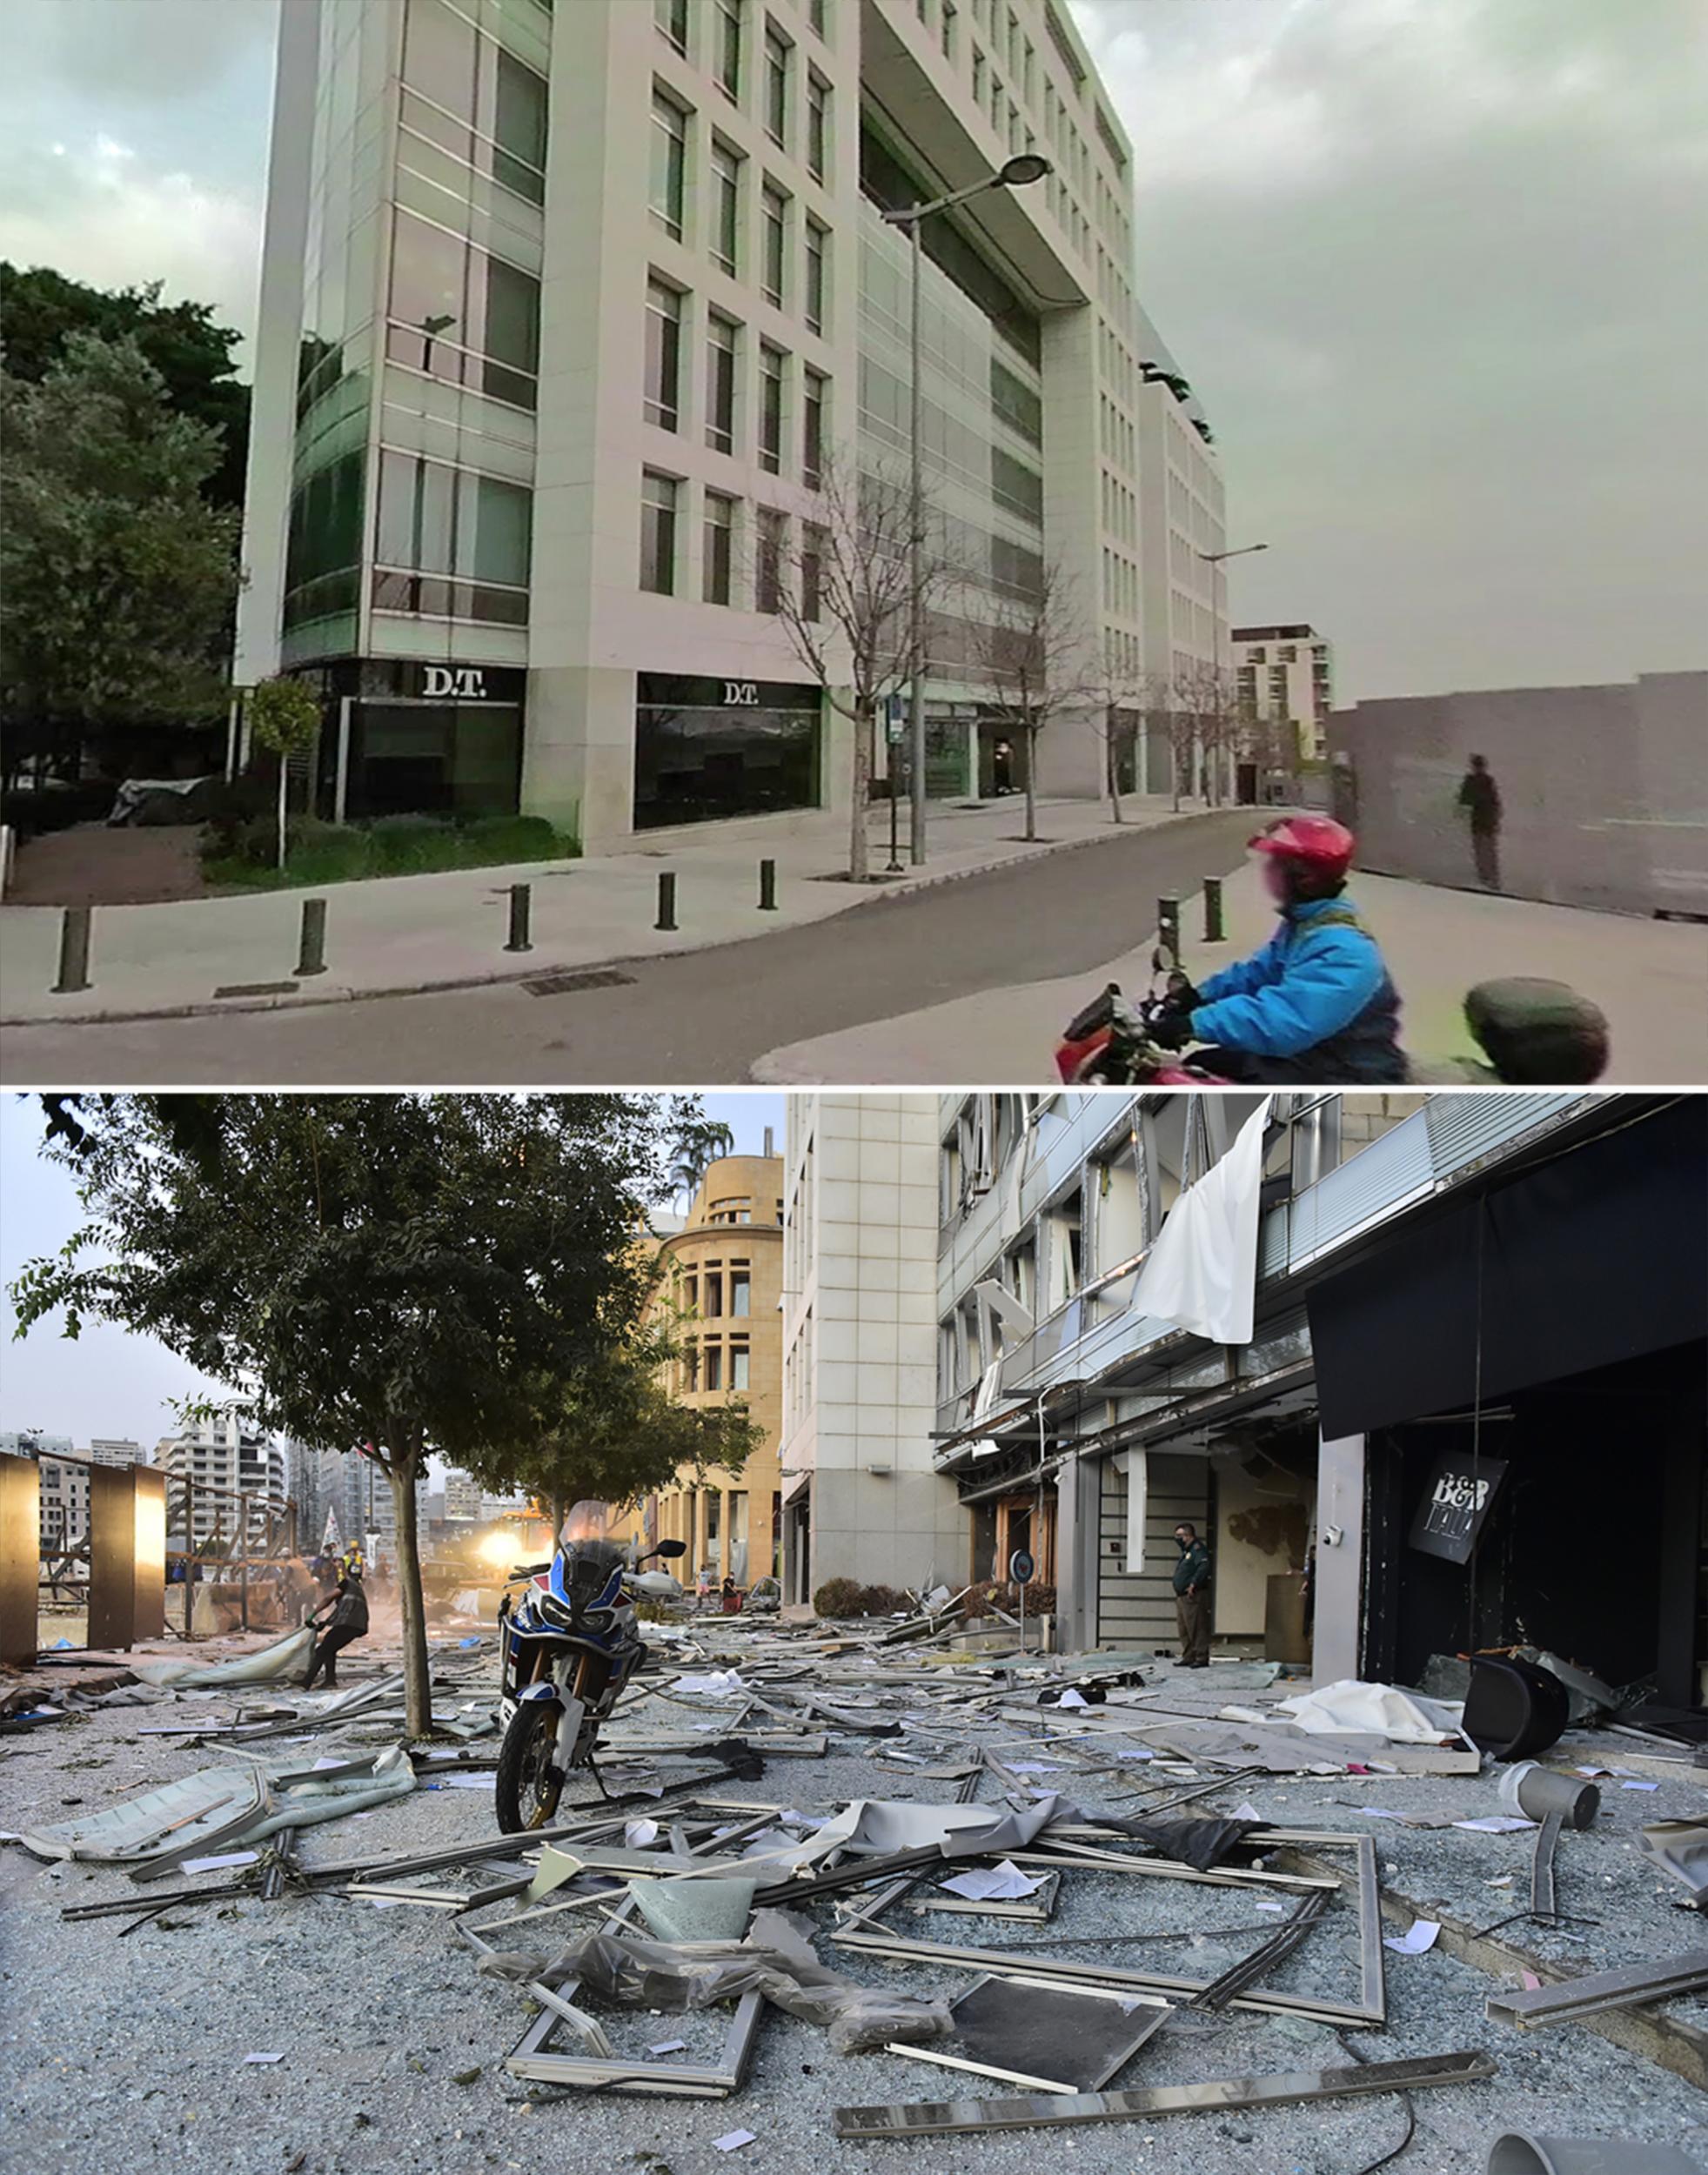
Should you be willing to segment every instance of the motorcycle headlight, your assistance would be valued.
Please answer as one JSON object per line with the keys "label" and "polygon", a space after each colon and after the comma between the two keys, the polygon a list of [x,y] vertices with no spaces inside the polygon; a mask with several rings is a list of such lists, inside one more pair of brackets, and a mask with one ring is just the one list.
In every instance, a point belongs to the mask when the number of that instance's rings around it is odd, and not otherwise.
{"label": "motorcycle headlight", "polygon": [[574,1617],[573,1610],[546,1590],[539,1595],[538,1605],[540,1615],[549,1623],[559,1629],[567,1630],[573,1628]]}
{"label": "motorcycle headlight", "polygon": [[578,1627],[586,1631],[602,1636],[607,1633],[615,1626],[616,1612],[609,1609],[600,1608],[589,1608],[579,1612],[577,1619]]}

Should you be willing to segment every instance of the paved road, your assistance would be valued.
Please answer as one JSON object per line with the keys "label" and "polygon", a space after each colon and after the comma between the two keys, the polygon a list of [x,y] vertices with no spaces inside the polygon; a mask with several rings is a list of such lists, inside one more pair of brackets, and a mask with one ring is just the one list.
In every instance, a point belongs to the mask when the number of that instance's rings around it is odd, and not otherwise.
{"label": "paved road", "polygon": [[[539,998],[515,986],[208,1018],[8,1029],[0,1077],[11,1086],[607,1083],[695,1086],[740,1082],[765,1052],[788,1042],[990,987],[1089,970],[1149,933],[1159,895],[1187,893],[1239,864],[1253,819],[1247,811],[1194,817],[957,881],[777,934],[671,958],[624,962],[624,985]],[[1041,1047],[1032,1078],[1047,1078],[1051,1053]]]}

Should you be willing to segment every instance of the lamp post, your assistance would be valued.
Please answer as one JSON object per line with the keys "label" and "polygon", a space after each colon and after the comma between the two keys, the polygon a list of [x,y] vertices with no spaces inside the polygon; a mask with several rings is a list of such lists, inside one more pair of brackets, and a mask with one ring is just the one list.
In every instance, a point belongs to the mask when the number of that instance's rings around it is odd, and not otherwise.
{"label": "lamp post", "polygon": [[[922,544],[921,230],[924,220],[995,188],[1031,185],[1052,171],[1051,161],[1029,152],[1009,158],[1001,169],[966,188],[911,207],[884,211],[885,223],[908,229],[911,246],[910,412],[910,860],[916,867],[925,860],[926,810]],[[892,770],[889,786],[894,798],[894,779]]]}
{"label": "lamp post", "polygon": [[1249,545],[1207,553],[1194,547],[1196,555],[1213,568],[1212,590],[1213,682],[1218,704],[1220,700],[1221,645],[1221,617],[1218,586],[1220,567],[1229,559],[1267,550],[1269,546],[1265,541]]}

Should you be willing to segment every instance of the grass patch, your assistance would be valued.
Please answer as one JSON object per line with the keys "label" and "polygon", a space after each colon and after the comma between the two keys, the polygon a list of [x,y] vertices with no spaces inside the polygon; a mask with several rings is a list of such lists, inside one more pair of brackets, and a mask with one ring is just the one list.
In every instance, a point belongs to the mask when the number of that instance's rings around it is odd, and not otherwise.
{"label": "grass patch", "polygon": [[271,820],[260,817],[234,828],[221,826],[208,833],[202,848],[204,877],[211,887],[245,890],[318,887],[371,878],[578,858],[581,850],[579,838],[541,818],[518,815],[480,818],[463,824],[427,817],[383,817],[368,825],[334,826],[310,819],[295,819],[288,828],[286,867],[274,866],[278,841]]}

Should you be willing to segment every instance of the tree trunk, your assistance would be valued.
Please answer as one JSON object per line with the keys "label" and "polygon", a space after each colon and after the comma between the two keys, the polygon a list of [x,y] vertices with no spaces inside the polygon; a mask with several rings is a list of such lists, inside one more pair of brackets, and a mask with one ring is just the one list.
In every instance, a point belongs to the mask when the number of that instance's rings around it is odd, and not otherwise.
{"label": "tree trunk", "polygon": [[288,766],[288,759],[285,751],[281,750],[278,756],[278,867],[281,873],[285,870],[286,860]]}
{"label": "tree trunk", "polygon": [[1116,728],[1112,720],[1106,730],[1107,781],[1113,822],[1118,826],[1122,822],[1122,817],[1119,783],[1119,756],[1116,738]]}
{"label": "tree trunk", "polygon": [[872,769],[872,736],[876,706],[861,704],[854,719],[852,769],[852,800],[848,873],[850,881],[864,884],[868,875],[868,809]]}
{"label": "tree trunk", "polygon": [[411,1739],[429,1735],[433,1726],[423,1592],[416,1523],[416,1502],[419,1470],[418,1452],[395,1452],[386,1469],[393,1500],[405,1692],[405,1730]]}
{"label": "tree trunk", "polygon": [[1035,753],[1037,729],[1035,722],[1028,720],[1024,726],[1026,757],[1026,773],[1025,781],[1026,811],[1025,837],[1028,841],[1035,841],[1036,836]]}

